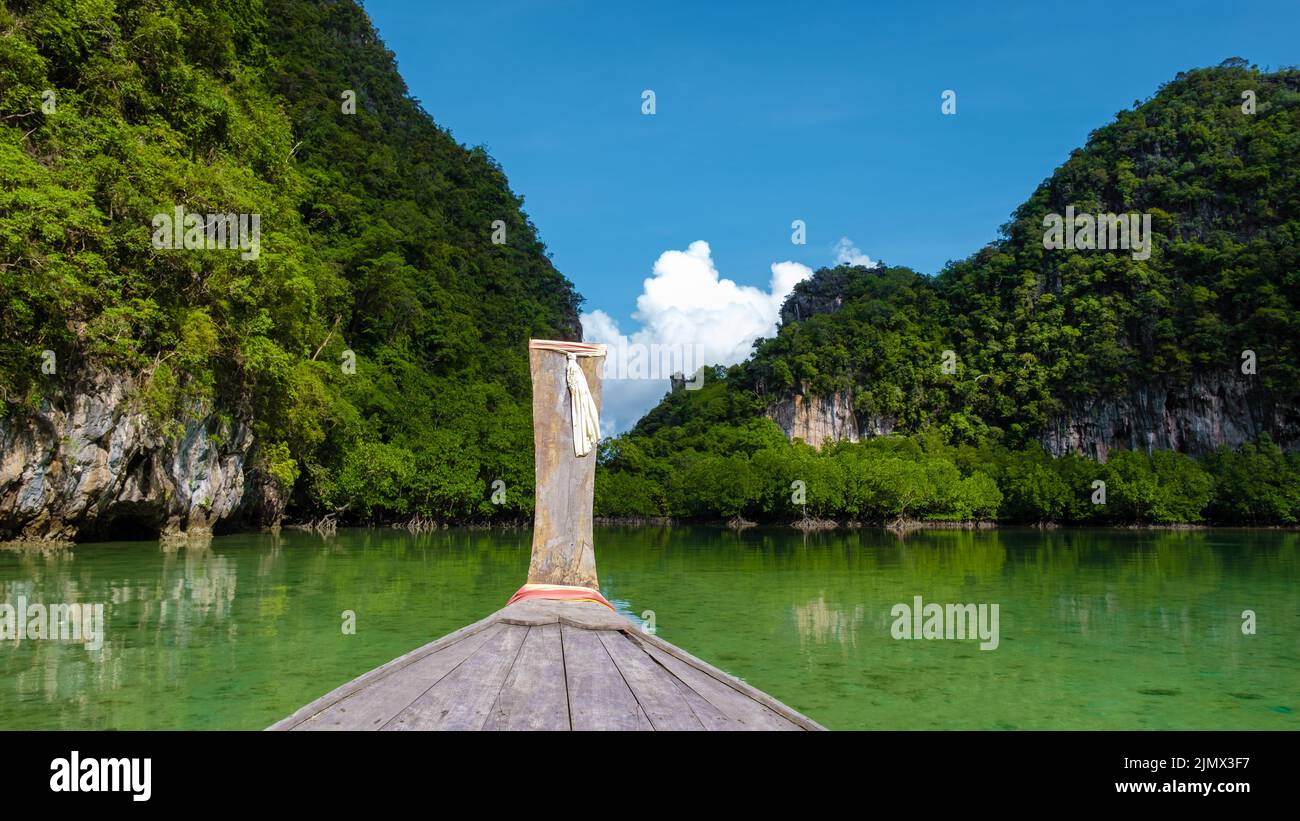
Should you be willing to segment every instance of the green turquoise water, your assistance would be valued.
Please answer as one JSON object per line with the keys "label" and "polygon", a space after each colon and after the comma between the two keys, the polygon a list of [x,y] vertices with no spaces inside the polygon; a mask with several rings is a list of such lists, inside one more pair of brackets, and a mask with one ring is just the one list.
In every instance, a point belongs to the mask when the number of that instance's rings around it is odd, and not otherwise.
{"label": "green turquoise water", "polygon": [[[1300,729],[1300,533],[1276,531],[924,531],[902,540],[879,529],[808,535],[784,529],[597,528],[596,545],[603,592],[626,614],[652,613],[659,636],[759,687],[831,728],[921,728]],[[45,553],[0,549],[0,603],[104,603],[105,625],[102,647],[58,640],[0,640],[0,728],[262,728],[352,677],[498,609],[523,580],[528,563],[529,531],[445,531],[418,536],[392,530],[350,530],[328,539],[300,533],[219,536],[205,549],[162,550],[157,543],[104,543]],[[976,641],[893,639],[891,608],[918,595],[926,602],[999,605],[999,647],[983,652]],[[1243,611],[1255,613],[1254,635],[1243,633]],[[344,611],[355,612],[355,634],[343,632]]]}

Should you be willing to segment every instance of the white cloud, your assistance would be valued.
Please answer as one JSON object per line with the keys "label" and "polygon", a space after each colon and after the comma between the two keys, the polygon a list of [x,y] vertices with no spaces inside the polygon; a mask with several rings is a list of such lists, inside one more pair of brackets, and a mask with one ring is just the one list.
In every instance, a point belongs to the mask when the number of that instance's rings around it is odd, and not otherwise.
{"label": "white cloud", "polygon": [[848,237],[841,237],[834,247],[835,254],[834,261],[836,265],[846,264],[871,268],[878,267],[879,263],[860,250]]}
{"label": "white cloud", "polygon": [[[813,274],[807,266],[789,261],[772,264],[768,290],[742,285],[720,276],[712,260],[708,242],[696,240],[684,251],[665,251],[654,264],[652,276],[645,280],[633,317],[641,327],[627,336],[612,317],[600,309],[581,315],[585,339],[627,349],[627,345],[664,345],[687,351],[688,361],[698,358],[705,364],[731,365],[746,359],[756,338],[774,334],[781,304],[797,283]],[[670,386],[667,378],[643,379],[605,379],[601,427],[604,435],[626,430],[659,401]]]}

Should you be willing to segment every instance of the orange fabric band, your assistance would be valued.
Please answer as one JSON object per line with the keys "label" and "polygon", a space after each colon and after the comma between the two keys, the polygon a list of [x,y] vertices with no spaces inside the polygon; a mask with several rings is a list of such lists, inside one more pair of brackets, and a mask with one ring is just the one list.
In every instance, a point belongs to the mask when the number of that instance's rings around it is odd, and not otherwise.
{"label": "orange fabric band", "polygon": [[528,599],[543,599],[573,601],[589,601],[603,605],[612,610],[616,609],[601,595],[600,591],[591,588],[576,586],[540,584],[525,584],[508,600],[507,606],[516,602]]}

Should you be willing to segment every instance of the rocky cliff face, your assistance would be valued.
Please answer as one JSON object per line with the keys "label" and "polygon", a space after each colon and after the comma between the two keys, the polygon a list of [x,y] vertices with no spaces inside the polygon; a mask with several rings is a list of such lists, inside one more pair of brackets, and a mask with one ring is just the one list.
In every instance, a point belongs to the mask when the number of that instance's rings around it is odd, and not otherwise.
{"label": "rocky cliff face", "polygon": [[1194,455],[1203,455],[1224,446],[1234,447],[1256,439],[1266,432],[1283,448],[1291,450],[1300,442],[1300,420],[1295,409],[1277,406],[1259,386],[1254,377],[1229,373],[1198,374],[1188,385],[1135,385],[1123,396],[1085,399],[1068,403],[1066,411],[1051,421],[1039,438],[1045,448],[1055,456],[1076,452],[1105,462],[1109,451],[1118,447],[1133,450],[1171,449]]}
{"label": "rocky cliff face", "polygon": [[[1065,411],[1050,422],[1040,436],[1041,444],[1056,457],[1075,452],[1105,462],[1110,451],[1117,448],[1135,450],[1172,449],[1199,457],[1223,446],[1235,447],[1267,433],[1285,450],[1300,448],[1300,410],[1276,405],[1251,377],[1227,373],[1198,375],[1188,385],[1134,385],[1127,394],[1118,397],[1092,398],[1068,403]],[[817,448],[827,441],[856,440],[894,432],[894,420],[882,416],[859,420],[854,412],[851,395],[838,393],[825,397],[794,395],[774,402],[766,412],[791,439],[800,438]]]}
{"label": "rocky cliff face", "polygon": [[813,277],[799,282],[783,303],[780,315],[781,324],[786,325],[801,322],[816,315],[837,312],[843,307],[847,294],[851,296],[853,290],[849,287],[855,278],[861,275],[861,270],[848,266],[838,266],[832,269],[822,269]]}
{"label": "rocky cliff face", "polygon": [[249,473],[248,458],[254,438],[246,422],[228,422],[212,416],[187,423],[177,438],[162,437],[131,402],[133,383],[119,376],[100,374],[84,379],[59,402],[46,402],[35,415],[9,410],[0,419],[0,539],[42,539],[59,540],[157,536],[165,540],[208,535],[216,527],[242,520],[273,524],[283,510],[272,483]]}
{"label": "rocky cliff face", "polygon": [[837,392],[831,396],[821,397],[796,394],[780,399],[768,407],[767,414],[791,439],[798,438],[819,449],[824,442],[845,440],[855,442],[864,437],[886,435],[894,431],[894,420],[881,416],[872,416],[860,421],[853,407],[852,394],[847,392]]}

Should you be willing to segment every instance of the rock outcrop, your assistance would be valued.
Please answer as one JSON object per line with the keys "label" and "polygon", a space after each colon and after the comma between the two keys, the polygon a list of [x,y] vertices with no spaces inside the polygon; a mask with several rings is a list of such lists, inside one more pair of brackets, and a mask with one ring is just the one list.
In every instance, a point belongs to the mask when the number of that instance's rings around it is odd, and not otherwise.
{"label": "rock outcrop", "polygon": [[1067,403],[1066,411],[1049,422],[1039,439],[1054,456],[1075,452],[1104,462],[1112,449],[1146,450],[1169,449],[1200,456],[1224,446],[1233,447],[1255,440],[1265,432],[1285,449],[1293,449],[1300,441],[1300,418],[1295,409],[1277,406],[1259,386],[1256,377],[1226,373],[1197,374],[1188,385],[1134,384],[1126,394],[1116,397],[1099,397]]}
{"label": "rock outcrop", "polygon": [[837,392],[827,397],[810,396],[795,394],[779,399],[768,407],[767,414],[791,439],[801,439],[809,445],[819,448],[826,442],[848,440],[856,443],[860,438],[891,434],[895,426],[894,419],[882,416],[871,416],[860,421],[853,407],[852,394],[848,392]]}
{"label": "rock outcrop", "polygon": [[100,373],[81,380],[57,402],[46,401],[35,414],[6,407],[0,419],[0,539],[61,540],[154,536],[166,539],[210,535],[214,528],[239,522],[275,523],[283,509],[271,481],[249,467],[253,438],[249,423],[212,414],[186,423],[178,436],[163,436],[132,402],[133,382],[116,374]]}
{"label": "rock outcrop", "polygon": [[[1038,438],[1054,457],[1075,452],[1104,462],[1112,449],[1144,450],[1169,449],[1200,457],[1224,446],[1233,447],[1254,441],[1265,432],[1286,451],[1300,447],[1300,410],[1279,405],[1251,377],[1220,373],[1198,375],[1187,385],[1134,385],[1126,394],[1116,397],[1097,397],[1068,403],[1064,412],[1050,421]],[[850,393],[837,393],[823,397],[794,394],[772,403],[766,413],[791,439],[798,438],[817,448],[830,441],[853,441],[894,432],[894,420],[885,417],[857,418]]]}
{"label": "rock outcrop", "polygon": [[846,300],[850,300],[857,291],[853,284],[863,273],[864,269],[858,266],[841,265],[831,269],[822,269],[814,276],[798,283],[782,304],[780,319],[782,326],[801,322],[819,314],[833,313],[841,310]]}

